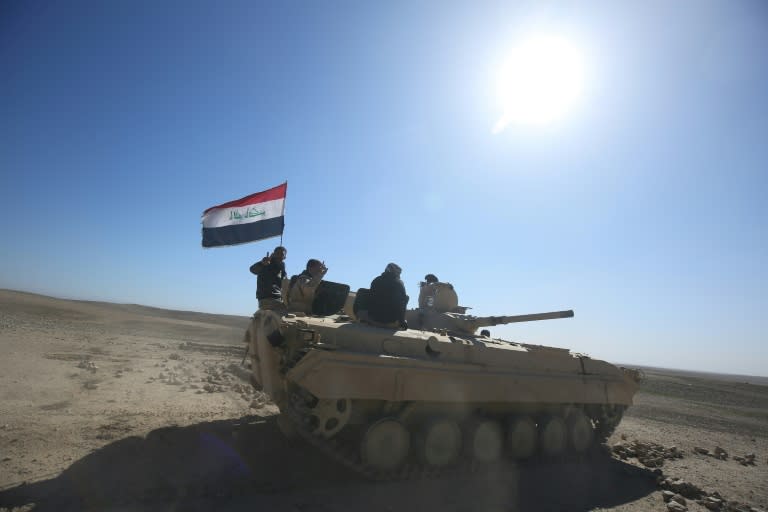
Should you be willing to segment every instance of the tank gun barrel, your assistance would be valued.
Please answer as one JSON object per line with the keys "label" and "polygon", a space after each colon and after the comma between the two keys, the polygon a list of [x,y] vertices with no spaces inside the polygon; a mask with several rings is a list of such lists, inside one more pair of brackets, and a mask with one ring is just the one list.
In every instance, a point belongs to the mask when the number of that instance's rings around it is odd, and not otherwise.
{"label": "tank gun barrel", "polygon": [[562,318],[569,318],[574,316],[573,310],[563,310],[565,311],[560,311],[540,313],[509,316],[499,316],[479,317],[474,321],[476,328],[493,326],[505,324],[543,320],[557,319]]}

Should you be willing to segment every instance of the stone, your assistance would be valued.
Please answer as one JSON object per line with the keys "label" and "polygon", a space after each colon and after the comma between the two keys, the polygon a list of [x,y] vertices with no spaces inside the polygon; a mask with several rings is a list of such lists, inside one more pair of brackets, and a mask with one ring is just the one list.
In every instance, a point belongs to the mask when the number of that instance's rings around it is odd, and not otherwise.
{"label": "stone", "polygon": [[666,491],[662,491],[662,496],[663,500],[665,503],[670,501],[675,495],[675,493],[671,491],[665,490]]}
{"label": "stone", "polygon": [[667,510],[673,512],[685,512],[688,510],[686,506],[679,503],[675,501],[671,501],[667,503]]}
{"label": "stone", "polygon": [[93,361],[85,359],[85,360],[80,361],[77,366],[79,368],[85,369],[92,372],[93,374],[98,368],[98,367]]}
{"label": "stone", "polygon": [[695,485],[691,483],[679,479],[671,481],[668,485],[668,488],[676,493],[681,495],[686,498],[691,499],[697,499],[704,495],[703,491]]}
{"label": "stone", "polygon": [[694,452],[697,453],[704,455],[709,455],[710,452],[707,449],[699,447],[694,447]]}
{"label": "stone", "polygon": [[672,498],[671,499],[682,505],[687,505],[686,498],[679,494],[674,494]]}

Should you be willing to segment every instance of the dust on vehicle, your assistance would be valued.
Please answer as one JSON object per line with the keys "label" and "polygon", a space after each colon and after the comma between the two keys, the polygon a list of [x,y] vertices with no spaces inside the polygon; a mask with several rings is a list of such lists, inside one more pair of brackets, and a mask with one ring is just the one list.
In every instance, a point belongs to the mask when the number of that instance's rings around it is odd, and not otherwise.
{"label": "dust on vehicle", "polygon": [[332,458],[369,477],[385,479],[459,471],[467,465],[489,465],[506,459],[517,460],[534,456],[557,457],[567,453],[585,454],[594,445],[605,441],[619,423],[642,379],[639,371],[615,366],[566,349],[507,341],[476,334],[477,329],[494,325],[572,317],[572,310],[523,315],[479,317],[467,314],[451,285],[443,282],[431,300],[420,300],[420,307],[405,312],[409,329],[380,328],[357,320],[365,309],[367,289],[350,294],[348,285],[323,281],[313,306],[314,315],[290,314],[282,317],[271,311],[257,311],[246,334],[255,385],[267,392],[280,410],[279,423],[286,433],[300,436]]}

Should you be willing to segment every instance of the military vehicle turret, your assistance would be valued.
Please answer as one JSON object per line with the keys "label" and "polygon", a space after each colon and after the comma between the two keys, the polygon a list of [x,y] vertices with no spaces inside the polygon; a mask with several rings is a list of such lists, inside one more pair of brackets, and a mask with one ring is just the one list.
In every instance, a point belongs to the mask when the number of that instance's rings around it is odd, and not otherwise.
{"label": "military vehicle turret", "polygon": [[282,413],[277,421],[287,431],[293,431],[331,457],[371,478],[398,478],[456,470],[470,463],[486,465],[505,459],[521,459],[534,456],[555,457],[567,452],[585,453],[596,443],[602,442],[613,431],[638,388],[640,373],[561,348],[539,346],[475,335],[473,331],[482,326],[574,316],[571,311],[500,317],[472,317],[444,297],[407,313],[409,329],[381,328],[361,322],[339,310],[354,313],[364,301],[365,289],[353,295],[357,308],[347,300],[349,286],[323,281],[313,305],[315,315],[291,314],[281,317],[272,311],[257,311],[246,334],[255,384],[269,394]]}
{"label": "military vehicle turret", "polygon": [[460,334],[475,334],[479,328],[514,323],[574,317],[573,310],[522,315],[506,316],[492,316],[480,317],[467,314],[467,307],[459,306],[457,294],[450,283],[434,281],[420,283],[419,308],[406,311],[406,320],[410,328],[422,330],[434,330]]}

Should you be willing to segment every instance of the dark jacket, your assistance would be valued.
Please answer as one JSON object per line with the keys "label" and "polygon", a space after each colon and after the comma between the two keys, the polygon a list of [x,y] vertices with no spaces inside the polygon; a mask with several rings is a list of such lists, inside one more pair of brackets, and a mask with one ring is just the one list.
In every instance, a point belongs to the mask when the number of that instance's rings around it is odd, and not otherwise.
{"label": "dark jacket", "polygon": [[272,299],[281,300],[282,296],[281,292],[282,288],[282,279],[286,277],[285,264],[276,260],[271,259],[269,264],[263,266],[260,261],[253,264],[250,268],[250,272],[258,276],[257,281],[257,299]]}
{"label": "dark jacket", "polygon": [[368,303],[368,313],[370,318],[375,321],[384,323],[397,322],[404,322],[405,318],[405,311],[408,300],[403,282],[391,272],[384,272],[372,281],[370,288],[370,293]]}

